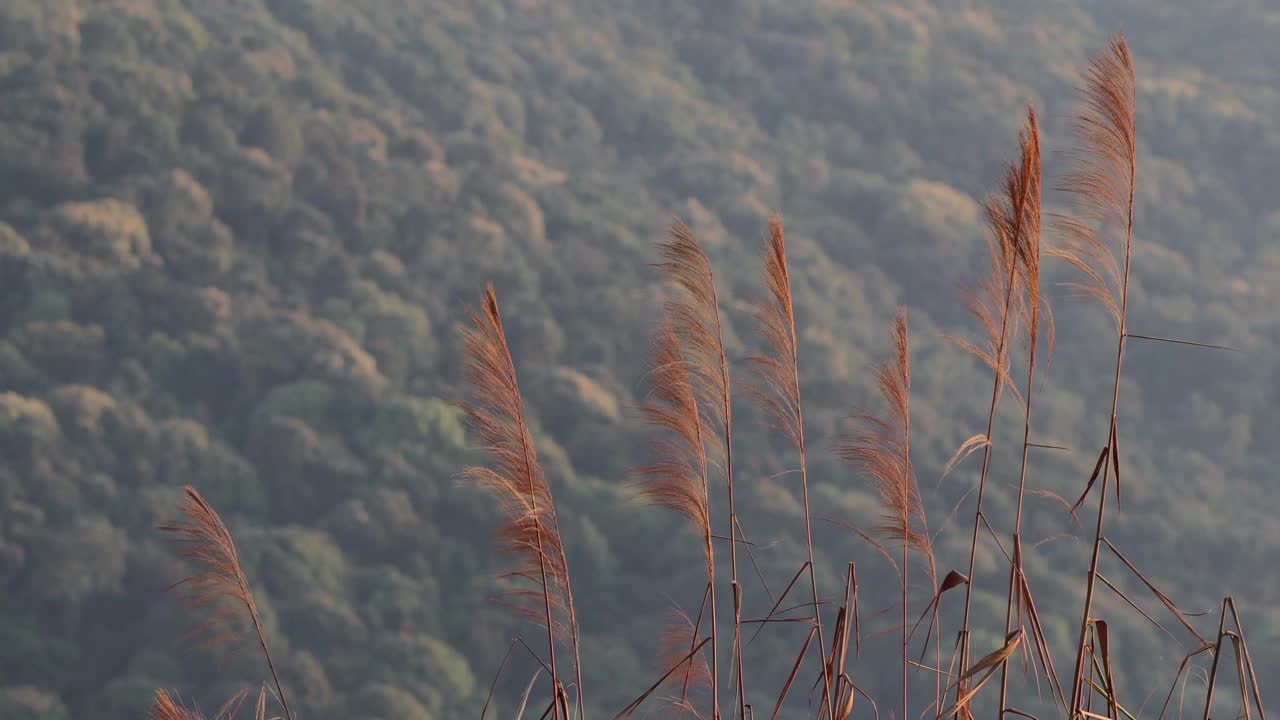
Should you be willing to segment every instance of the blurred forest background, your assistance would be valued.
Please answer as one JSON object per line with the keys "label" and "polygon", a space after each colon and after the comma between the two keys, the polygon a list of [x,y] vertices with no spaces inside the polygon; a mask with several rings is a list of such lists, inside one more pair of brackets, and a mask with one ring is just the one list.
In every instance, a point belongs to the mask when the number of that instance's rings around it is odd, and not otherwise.
{"label": "blurred forest background", "polygon": [[[636,505],[623,472],[648,458],[639,412],[650,332],[663,294],[654,247],[673,213],[686,220],[713,254],[736,358],[757,350],[749,318],[768,211],[785,213],[791,248],[817,515],[850,523],[874,522],[875,496],[827,450],[858,409],[874,404],[870,365],[887,350],[884,327],[899,303],[912,313],[916,386],[913,449],[944,573],[968,554],[965,512],[944,520],[976,479],[975,463],[938,482],[945,459],[984,422],[990,376],[940,336],[974,334],[956,291],[985,267],[980,202],[1012,157],[1025,103],[1034,102],[1045,124],[1046,186],[1060,172],[1079,73],[1113,31],[1125,29],[1139,65],[1139,200],[1130,324],[1134,332],[1233,346],[1238,352],[1131,343],[1121,405],[1127,476],[1110,536],[1211,632],[1222,595],[1238,597],[1261,676],[1280,673],[1280,442],[1280,82],[1280,11],[1267,0],[924,1],[752,0],[216,0],[3,0],[0,4],[0,717],[33,719],[142,718],[153,687],[173,688],[209,708],[262,674],[256,654],[194,650],[180,638],[192,622],[162,589],[185,573],[155,526],[177,514],[182,484],[196,485],[234,529],[294,705],[306,720],[474,718],[518,623],[495,604],[497,508],[456,476],[475,456],[453,403],[463,396],[458,328],[488,279],[496,283],[566,537],[581,614],[589,696],[598,714],[618,709],[657,678],[657,631],[672,603],[696,611],[703,581],[696,540],[668,513]],[[1075,499],[1100,449],[1112,361],[1106,316],[1054,289],[1059,349],[1037,398],[1037,440],[1072,448],[1037,455],[1031,485]],[[761,571],[775,594],[803,560],[803,527],[787,444],[745,403],[738,418],[740,505]],[[1072,523],[1062,504],[1036,496],[1028,509],[1028,566],[1060,667],[1070,668],[1091,530]],[[1167,636],[1103,591],[1121,681],[1134,705],[1151,689],[1162,699],[1188,641],[1175,622]],[[896,580],[876,553],[836,524],[817,524],[819,581],[834,595],[847,559],[859,560],[867,636],[891,625]],[[805,629],[771,626],[750,648],[757,706],[770,705]],[[892,697],[896,663],[867,662],[895,642],[868,639],[855,673],[874,696]],[[988,515],[1011,518],[1015,442],[996,451]],[[999,644],[1003,592],[975,595],[978,655]],[[503,718],[535,667],[522,657],[498,687]],[[1005,577],[998,549],[985,544],[977,572]],[[753,578],[745,615],[764,615],[769,598]],[[1157,611],[1135,581],[1116,570],[1112,578]]]}

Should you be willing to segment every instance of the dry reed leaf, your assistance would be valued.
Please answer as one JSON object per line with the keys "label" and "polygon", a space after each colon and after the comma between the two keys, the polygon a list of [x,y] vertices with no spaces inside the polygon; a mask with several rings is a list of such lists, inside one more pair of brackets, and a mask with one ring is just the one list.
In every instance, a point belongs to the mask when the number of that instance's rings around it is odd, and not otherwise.
{"label": "dry reed leaf", "polygon": [[1175,640],[1174,636],[1149,614],[1101,573],[1097,573],[1097,577],[1102,583],[1152,624],[1171,638]]}
{"label": "dry reed leaf", "polygon": [[1010,634],[1006,641],[1005,645],[981,659],[961,675],[956,682],[956,687],[960,686],[963,682],[981,673],[985,673],[973,686],[968,688],[953,704],[936,716],[940,719],[966,712],[970,702],[984,686],[997,669],[1004,664],[1018,647],[1023,637],[1023,631],[1017,630]]}
{"label": "dry reed leaf", "polygon": [[513,639],[499,664],[492,680],[481,711],[480,720],[486,720],[487,715],[487,711],[492,701],[496,686],[505,667],[520,640],[518,637]]}
{"label": "dry reed leaf", "polygon": [[1265,712],[1255,669],[1250,654],[1246,636],[1233,599],[1227,597],[1229,611],[1237,632],[1244,665],[1247,670],[1254,701],[1260,720],[1265,720]]}
{"label": "dry reed leaf", "polygon": [[[955,570],[951,570],[946,575],[924,610],[908,635],[908,640],[912,637],[925,617],[930,615],[935,606],[939,604],[942,594],[952,589],[968,584],[969,580],[967,576]],[[921,654],[926,651],[931,633],[934,626],[932,619],[926,632],[925,647]]]}
{"label": "dry reed leaf", "polygon": [[260,687],[258,697],[255,706],[255,720],[266,720],[267,715],[266,704],[267,688],[265,686]]}
{"label": "dry reed leaf", "polygon": [[1192,626],[1187,618],[1201,614],[1188,613],[1179,608],[1172,600],[1153,583],[1127,558],[1105,536],[1101,541],[1121,561],[1157,598],[1196,639],[1205,642],[1205,638]]}
{"label": "dry reed leaf", "polygon": [[1018,570],[1020,603],[1030,624],[1032,637],[1037,656],[1040,662],[1042,671],[1054,694],[1055,699],[1065,709],[1067,701],[1053,661],[1048,641],[1043,629],[1038,611],[1035,604],[1028,581],[1019,564]]}
{"label": "dry reed leaf", "polygon": [[[795,573],[782,592],[771,607],[769,611],[763,619],[759,621],[755,621],[759,626],[747,643],[748,646],[752,643],[768,623],[772,622],[776,616],[782,603],[805,571],[810,567],[807,560]],[[816,606],[813,610],[817,611]]]}
{"label": "dry reed leaf", "polygon": [[528,702],[539,675],[543,671],[540,669],[535,669],[534,673],[530,680],[527,684],[522,696],[521,702],[517,709],[515,720],[521,720],[527,707]]}
{"label": "dry reed leaf", "polygon": [[[1203,717],[1208,720],[1212,707],[1217,676],[1219,671],[1224,639],[1231,640],[1235,661],[1241,701],[1241,714],[1247,720],[1251,719],[1250,700],[1250,691],[1261,720],[1265,720],[1265,712],[1252,662],[1248,655],[1247,644],[1244,639],[1244,632],[1232,597],[1228,596],[1223,600],[1216,642],[1212,647],[1214,658],[1206,682],[1207,687],[1204,713]],[[1227,622],[1229,615],[1235,627],[1234,631],[1227,627]]]}
{"label": "dry reed leaf", "polygon": [[1110,454],[1115,478],[1115,490],[1117,503],[1119,504],[1121,499],[1121,483],[1118,440],[1117,430],[1115,422],[1111,422],[1111,435],[1110,444],[1111,450]]}
{"label": "dry reed leaf", "polygon": [[709,643],[711,639],[705,638],[695,648],[677,661],[675,665],[662,676],[644,692],[614,716],[612,720],[623,720],[632,716],[639,707],[660,687],[675,673],[683,667],[689,658],[693,657]]}
{"label": "dry reed leaf", "polygon": [[1202,653],[1214,650],[1214,644],[1206,642],[1204,644],[1188,652],[1181,661],[1175,677],[1157,720],[1162,720],[1172,698],[1174,691],[1178,688],[1179,682],[1194,657]]}
{"label": "dry reed leaf", "polygon": [[1103,448],[1100,454],[1086,486],[1080,497],[1070,508],[1069,512],[1072,517],[1075,517],[1075,511],[1083,504],[1096,481],[1109,455],[1110,445]]}
{"label": "dry reed leaf", "polygon": [[779,693],[774,709],[769,720],[776,720],[778,714],[792,686],[802,664],[805,655],[817,632],[817,626],[811,627],[804,643],[782,688]]}
{"label": "dry reed leaf", "polygon": [[1109,627],[1106,621],[1098,619],[1093,621],[1095,628],[1095,635],[1100,653],[1107,700],[1111,720],[1118,720],[1118,703],[1110,658]]}
{"label": "dry reed leaf", "polygon": [[823,518],[824,521],[843,528],[853,533],[873,547],[877,552],[882,555],[899,576],[901,576],[901,569],[896,561],[886,547],[871,535],[857,527],[846,522],[829,518]]}

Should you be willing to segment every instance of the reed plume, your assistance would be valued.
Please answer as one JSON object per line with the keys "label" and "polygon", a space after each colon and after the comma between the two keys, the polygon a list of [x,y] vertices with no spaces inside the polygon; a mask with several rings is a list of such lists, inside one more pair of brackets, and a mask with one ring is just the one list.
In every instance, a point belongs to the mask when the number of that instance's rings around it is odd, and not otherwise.
{"label": "reed plume", "polygon": [[791,285],[782,217],[775,215],[768,221],[768,240],[765,248],[764,273],[767,295],[757,306],[755,315],[759,332],[768,346],[769,354],[753,357],[751,361],[758,383],[753,389],[755,395],[772,418],[776,427],[782,431],[794,445],[798,454],[801,483],[811,597],[819,651],[823,669],[823,703],[830,718],[835,716],[832,669],[827,660],[815,569],[804,422],[798,363],[798,345]]}
{"label": "reed plume", "polygon": [[864,474],[879,496],[883,509],[879,532],[890,541],[902,543],[901,584],[902,717],[907,718],[908,688],[908,573],[910,552],[914,551],[927,560],[931,585],[936,585],[936,573],[931,542],[922,501],[910,458],[910,411],[911,371],[906,311],[900,311],[891,329],[894,356],[877,366],[875,375],[878,387],[887,405],[888,413],[885,419],[865,412],[861,417],[864,429],[846,438],[840,450],[842,458]]}
{"label": "reed plume", "polygon": [[703,654],[690,654],[697,646],[701,620],[701,615],[696,622],[680,609],[674,609],[671,614],[667,627],[660,639],[660,665],[665,668],[676,668],[679,672],[670,675],[665,683],[680,687],[680,696],[672,701],[673,709],[679,712],[688,712],[697,717],[701,717],[696,708],[687,698],[691,690],[702,687],[709,687],[711,682],[711,670]]}
{"label": "reed plume", "polygon": [[1132,55],[1122,34],[1116,36],[1108,49],[1095,58],[1083,77],[1085,106],[1075,119],[1074,128],[1082,146],[1073,154],[1074,168],[1064,179],[1061,188],[1072,196],[1072,215],[1058,221],[1065,238],[1063,246],[1052,253],[1083,273],[1086,278],[1074,286],[1099,301],[1112,317],[1116,331],[1115,369],[1109,426],[1101,463],[1102,478],[1096,527],[1073,674],[1070,712],[1074,715],[1080,708],[1086,639],[1090,621],[1104,527],[1108,485],[1113,468],[1118,495],[1119,479],[1117,412],[1127,326],[1128,293],[1132,251],[1136,168],[1136,83]]}
{"label": "reed plume", "polygon": [[[988,202],[988,215],[996,232],[1016,237],[1018,241],[1013,243],[1017,262],[1015,300],[1022,320],[1020,324],[1027,351],[1026,384],[1023,393],[1024,431],[1013,537],[1014,552],[1011,562],[1006,611],[1005,636],[1011,633],[1016,606],[1018,619],[1027,616],[1033,627],[1031,635],[1046,676],[1057,697],[1063,700],[1047,645],[1041,642],[1043,635],[1022,567],[1023,557],[1020,540],[1031,444],[1031,427],[1035,376],[1042,329],[1048,319],[1049,351],[1052,346],[1052,318],[1041,292],[1041,225],[1042,171],[1038,124],[1034,107],[1028,106],[1026,126],[1019,133],[1019,159],[1007,168],[1001,191]],[[1007,706],[1008,663],[1001,668],[1000,713],[1002,718]]]}
{"label": "reed plume", "polygon": [[148,720],[205,720],[204,714],[197,710],[187,708],[173,698],[165,691],[157,688],[154,692],[153,700],[148,712]]}
{"label": "reed plume", "polygon": [[[664,261],[659,266],[671,282],[681,289],[680,295],[666,303],[665,309],[668,320],[678,342],[681,355],[688,365],[704,428],[708,430],[707,435],[718,435],[723,442],[710,444],[717,454],[711,456],[713,463],[721,468],[725,477],[728,504],[731,581],[733,590],[734,648],[738,711],[739,717],[745,713],[745,695],[741,635],[742,588],[738,578],[737,546],[739,525],[737,519],[733,468],[731,390],[728,361],[724,350],[723,329],[714,277],[709,260],[691,230],[678,219],[673,222],[666,239],[659,247]],[[713,648],[713,718],[719,718],[718,652]]]}
{"label": "reed plume", "polygon": [[[188,609],[204,615],[205,622],[194,629],[193,634],[206,636],[206,643],[217,643],[232,639],[237,634],[233,626],[237,619],[246,619],[250,622],[270,672],[277,695],[287,720],[294,720],[268,647],[259,613],[232,536],[219,514],[193,487],[186,486],[182,513],[186,519],[162,524],[159,529],[173,534],[181,556],[200,567],[201,571],[182,579],[169,588],[180,590]],[[160,710],[168,711],[169,707],[160,702]]]}
{"label": "reed plume", "polygon": [[[247,688],[239,691],[230,698],[211,716],[207,716],[197,708],[189,708],[183,705],[180,700],[170,696],[164,689],[154,690],[152,702],[147,713],[148,720],[234,720],[249,693]],[[253,716],[254,720],[266,720],[266,705],[267,689],[264,685],[260,689]]]}
{"label": "reed plume", "polygon": [[704,443],[706,434],[690,367],[682,352],[678,338],[670,325],[662,325],[653,342],[654,367],[651,374],[653,399],[644,405],[643,410],[650,423],[668,435],[655,442],[655,448],[663,460],[657,463],[640,467],[635,472],[642,477],[642,496],[654,504],[673,510],[689,519],[704,540],[704,556],[710,581],[714,580],[714,561],[707,478],[708,462]]}
{"label": "reed plume", "polygon": [[[1010,377],[1011,339],[1023,315],[1035,315],[1028,322],[1039,322],[1038,306],[1032,310],[1026,296],[1027,274],[1018,269],[1034,262],[1038,273],[1039,251],[1029,246],[1038,241],[1040,220],[1040,159],[1034,112],[1029,112],[1028,128],[1021,138],[1019,159],[1008,168],[998,193],[993,194],[985,203],[985,212],[990,229],[987,242],[991,263],[990,274],[981,281],[978,290],[971,295],[969,310],[978,319],[983,332],[981,345],[955,338],[950,339],[977,357],[992,370],[993,377],[986,431],[966,442],[947,466],[953,465],[964,455],[981,446],[983,454],[972,530],[962,624],[959,636],[961,667],[969,666],[971,606],[979,531],[985,520],[983,505],[991,465],[994,423],[1003,391],[1007,386],[1018,392]],[[957,698],[965,693],[964,681],[957,683]]]}
{"label": "reed plume", "polygon": [[504,576],[529,582],[534,588],[512,590],[525,612],[538,619],[546,628],[555,717],[569,718],[568,703],[556,662],[557,608],[567,609],[570,643],[574,656],[578,713],[581,718],[584,711],[578,631],[568,568],[552,495],[536,455],[494,289],[490,283],[480,312],[468,310],[473,327],[464,334],[464,346],[468,356],[467,371],[473,390],[472,399],[463,405],[472,428],[491,457],[491,466],[467,466],[463,475],[488,490],[497,498],[508,520],[500,535],[506,547],[522,563]]}
{"label": "reed plume", "polygon": [[[702,538],[710,613],[712,669],[692,657],[686,659],[688,666],[683,674],[681,704],[685,706],[694,668],[700,667],[708,673],[703,679],[713,687],[718,671],[718,648],[715,562],[711,521],[705,429],[691,364],[684,357],[676,330],[668,323],[661,326],[653,340],[652,400],[645,403],[643,410],[650,423],[664,433],[654,444],[661,461],[636,469],[642,483],[642,496],[654,504],[671,509],[688,519]],[[686,656],[697,643],[695,624],[676,624],[680,632],[676,638],[665,634],[664,661]]]}

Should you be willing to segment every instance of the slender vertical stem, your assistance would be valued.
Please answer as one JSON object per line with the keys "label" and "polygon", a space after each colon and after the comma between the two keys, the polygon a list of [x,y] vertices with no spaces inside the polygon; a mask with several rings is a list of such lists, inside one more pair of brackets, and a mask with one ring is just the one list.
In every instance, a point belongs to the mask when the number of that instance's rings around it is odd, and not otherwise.
{"label": "slender vertical stem", "polygon": [[[532,439],[523,423],[524,414],[523,399],[517,391],[514,397],[516,416],[521,424],[519,428],[524,463],[529,480],[528,489],[537,546],[539,570],[543,596],[549,652],[549,663],[552,675],[554,716],[560,718],[560,712],[558,698],[561,686],[558,673],[556,658],[556,647],[545,552],[542,540],[541,513],[533,480],[535,461],[531,453]],[[499,333],[508,371],[512,379],[512,385],[518,388],[517,372],[512,358],[507,348],[496,301],[493,297],[491,286],[489,292],[497,322],[497,329]]]}
{"label": "slender vertical stem", "polygon": [[293,716],[290,710],[275,667],[267,646],[261,623],[255,608],[250,606],[250,616],[262,650],[274,683],[278,697],[283,708],[286,720],[293,720]]}
{"label": "slender vertical stem", "polygon": [[[901,649],[902,665],[901,669],[902,681],[902,718],[908,718],[908,669],[909,665],[908,652],[908,582],[909,544],[904,537],[903,546],[902,603],[902,630]],[[904,529],[909,521],[909,516],[904,515]]]}
{"label": "slender vertical stem", "polygon": [[709,596],[711,616],[710,629],[712,652],[711,674],[713,698],[713,711],[712,718],[717,720],[720,716],[719,695],[719,672],[717,616],[714,566],[715,562],[711,536],[709,533],[706,538],[708,565]]}
{"label": "slender vertical stem", "polygon": [[[902,718],[906,720],[908,716],[908,645],[909,639],[907,627],[908,622],[909,576],[909,556],[910,544],[908,540],[911,520],[911,502],[909,501],[903,505],[902,524],[903,534],[902,602]],[[916,493],[910,450],[910,416],[908,410],[903,420],[903,459],[909,484],[908,493]],[[908,378],[907,385],[909,391],[910,383]],[[927,538],[927,526],[924,531]]]}
{"label": "slender vertical stem", "polygon": [[[1112,459],[1103,469],[1097,522],[1083,610],[1074,672],[1072,677],[1073,691],[1071,710],[1073,715],[1078,711],[1081,694],[1080,681],[1084,664],[1084,648],[1096,583],[1104,525],[1110,469],[1115,460],[1115,441],[1118,437],[1117,420],[1118,402],[1127,328],[1127,310],[1131,264],[1133,227],[1134,185],[1131,181],[1129,189],[1121,302],[1119,320],[1117,328],[1117,345],[1108,441],[1111,446]],[[1130,178],[1135,177],[1136,158],[1130,158]]]}
{"label": "slender vertical stem", "polygon": [[[1032,340],[1029,352],[1026,398],[1024,418],[1024,434],[1014,530],[1013,536],[1015,547],[1019,546],[1029,459],[1031,420],[1037,343]],[[1005,637],[1011,632],[1012,615],[1016,588],[1020,580],[1019,575],[1022,571],[1020,555],[1016,555],[1018,562],[1011,566],[1010,578],[1006,610]],[[1007,706],[1008,672],[1008,663],[1004,663],[1001,673],[1001,681],[999,719],[1003,720],[1004,713]]]}
{"label": "slender vertical stem", "polygon": [[[710,486],[702,425],[699,421],[695,426],[695,436],[699,454],[701,481],[707,516],[704,539],[708,582],[708,597],[710,604],[710,631],[712,651],[711,674],[711,681],[713,697],[713,720],[720,720],[719,688],[718,629],[714,546],[710,517],[711,498],[710,493]],[[697,642],[696,632],[692,642]]]}
{"label": "slender vertical stem", "polygon": [[1240,638],[1240,647],[1249,675],[1249,681],[1253,694],[1254,700],[1260,719],[1265,720],[1265,710],[1260,695],[1260,691],[1253,665],[1249,652],[1244,630],[1233,599],[1228,597],[1230,611],[1236,630]]}
{"label": "slender vertical stem", "polygon": [[[556,655],[556,646],[550,596],[548,585],[545,557],[539,518],[540,513],[532,480],[533,476],[530,471],[529,495],[533,514],[539,561],[539,570],[543,595],[549,654],[549,666],[552,673],[554,717],[560,718],[559,704],[556,700],[561,686],[558,674]],[[529,440],[526,436],[524,444],[524,459],[527,466],[531,463],[528,447]],[[514,365],[511,370],[514,374]]]}
{"label": "slender vertical stem", "polygon": [[[704,448],[703,436],[700,422],[695,433],[700,452],[701,470],[701,478],[708,518],[705,524],[705,548],[707,563],[708,591],[711,615],[710,622],[710,631],[712,651],[711,676],[713,699],[713,720],[720,720],[719,691],[718,624],[717,612],[715,563],[714,548],[710,517],[710,487],[707,464]],[[697,642],[696,633],[693,641]]]}
{"label": "slender vertical stem", "polygon": [[1227,608],[1231,598],[1225,598],[1223,602],[1217,639],[1214,651],[1214,658],[1208,678],[1208,683],[1203,720],[1209,720],[1213,699],[1217,673],[1223,645],[1223,640],[1226,635],[1225,630],[1225,623],[1227,615]]}
{"label": "slender vertical stem", "polygon": [[[734,653],[736,664],[736,679],[738,699],[737,717],[745,718],[745,691],[741,639],[741,587],[738,576],[737,549],[737,520],[734,488],[732,446],[732,421],[728,362],[723,350],[723,339],[719,338],[721,372],[723,385],[724,443],[726,462],[725,469],[730,521],[730,534],[731,583],[733,588],[734,638]],[[719,325],[717,320],[717,332],[719,332]]]}
{"label": "slender vertical stem", "polygon": [[818,642],[823,690],[822,705],[826,714],[834,720],[836,701],[834,659],[829,665],[816,576],[809,480],[807,468],[807,449],[799,368],[799,343],[796,329],[790,277],[781,218],[773,215],[769,221],[769,243],[766,250],[765,275],[773,301],[760,307],[757,316],[761,323],[763,335],[777,357],[752,359],[764,381],[757,391],[762,399],[775,393],[782,396],[764,400],[795,445],[798,457],[801,482],[807,563],[812,604],[814,629]]}
{"label": "slender vertical stem", "polygon": [[[712,650],[711,677],[713,700],[712,719],[716,720],[720,719],[719,688],[718,627],[714,546],[710,522],[708,517],[704,542],[707,562],[708,591],[710,606],[710,633]],[[710,486],[708,480],[706,459],[703,454],[701,468],[703,485],[708,511],[710,513]],[[702,435],[699,429],[697,436],[700,446],[702,442]],[[692,641],[697,642],[696,634]]]}
{"label": "slender vertical stem", "polygon": [[[968,668],[970,649],[969,644],[972,589],[975,582],[974,573],[979,532],[982,517],[982,506],[991,457],[993,428],[1004,378],[1001,371],[1007,339],[1009,319],[1016,276],[1016,259],[1010,263],[1000,334],[997,344],[996,361],[986,435],[986,442],[979,482],[967,575],[970,581],[965,584],[965,598],[960,643],[961,672]],[[960,681],[957,685],[957,701],[963,695],[965,684]],[[1013,231],[1020,233],[1020,226]]]}
{"label": "slender vertical stem", "polygon": [[[572,648],[574,656],[575,677],[577,685],[576,690],[579,720],[585,720],[584,695],[582,676],[582,667],[580,653],[579,631],[576,613],[576,609],[573,596],[570,590],[571,584],[569,573],[569,566],[563,545],[560,545],[559,552],[561,562],[564,568],[565,578],[564,594],[568,610],[570,626]],[[558,523],[558,518],[553,509],[552,520],[556,527],[556,534],[560,534]]]}
{"label": "slender vertical stem", "polygon": [[[821,662],[824,686],[824,704],[828,707],[829,717],[834,718],[835,701],[831,688],[832,677],[828,669],[828,662],[821,618],[821,608],[816,583],[814,556],[811,522],[809,492],[803,435],[801,435],[800,457],[806,538],[806,543],[808,554],[811,594]],[[803,423],[803,416],[800,412],[800,422]]]}
{"label": "slender vertical stem", "polygon": [[828,671],[828,664],[818,591],[816,581],[816,568],[813,543],[804,423],[803,407],[799,397],[800,385],[798,366],[798,343],[792,314],[788,311],[787,315],[793,355],[791,364],[794,386],[796,390],[796,414],[798,451],[801,473],[804,517],[812,602],[820,656],[824,686],[824,703],[828,709],[828,718],[835,719],[835,700],[831,685],[834,679]]}
{"label": "slender vertical stem", "polygon": [[[1014,551],[1013,560],[1010,565],[1010,578],[1007,599],[1005,630],[1006,638],[1011,631],[1012,615],[1015,599],[1015,594],[1021,571],[1021,544],[1020,533],[1016,531],[1012,536]],[[1006,709],[1008,705],[1007,699],[1008,683],[1008,663],[1005,663],[1001,671],[1001,680],[998,719],[1003,720]]]}
{"label": "slender vertical stem", "polygon": [[[734,633],[734,639],[733,643],[734,651],[737,693],[737,717],[745,717],[745,689],[743,668],[741,634],[741,615],[742,597],[741,586],[737,577],[736,538],[736,532],[735,528],[737,521],[736,512],[731,512],[731,573],[731,583],[733,607]],[[730,484],[730,497],[732,497],[732,482]]]}

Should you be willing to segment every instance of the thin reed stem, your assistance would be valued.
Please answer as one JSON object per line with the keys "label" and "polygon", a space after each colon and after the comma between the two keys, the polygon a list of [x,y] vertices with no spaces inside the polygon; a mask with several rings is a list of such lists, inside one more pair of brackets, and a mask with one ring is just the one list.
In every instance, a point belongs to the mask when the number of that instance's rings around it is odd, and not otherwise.
{"label": "thin reed stem", "polygon": [[[1118,303],[1108,292],[1105,283],[1098,286],[1098,295],[1112,311],[1116,324],[1115,365],[1107,441],[1111,461],[1104,464],[1094,540],[1080,625],[1072,684],[1071,712],[1074,717],[1080,708],[1087,636],[1096,586],[1112,466],[1118,471],[1118,403],[1127,330],[1127,314],[1131,268],[1136,177],[1136,86],[1131,55],[1123,35],[1118,35],[1108,52],[1096,58],[1088,75],[1086,93],[1091,108],[1077,119],[1077,129],[1087,144],[1079,168],[1068,180],[1068,190],[1076,193],[1086,218],[1101,222],[1111,218],[1121,219],[1124,229],[1123,262]],[[1104,248],[1095,231],[1082,223],[1074,225],[1076,240],[1089,248]],[[1102,276],[1078,255],[1065,258],[1097,280]]]}
{"label": "thin reed stem", "polygon": [[[660,248],[666,260],[661,266],[673,282],[684,291],[684,297],[668,302],[667,309],[684,358],[690,363],[700,406],[712,425],[723,433],[723,465],[728,499],[731,578],[734,608],[734,655],[736,674],[738,716],[745,714],[745,687],[741,646],[741,623],[742,589],[738,576],[737,548],[738,528],[734,479],[731,386],[728,360],[724,348],[722,323],[714,277],[709,260],[689,228],[678,220],[673,223],[667,238]],[[713,647],[713,719],[719,720],[718,650]]]}
{"label": "thin reed stem", "polygon": [[[507,525],[501,533],[509,550],[525,564],[507,575],[535,583],[540,600],[540,612],[547,631],[549,669],[553,685],[552,716],[569,720],[568,700],[560,676],[557,659],[555,594],[567,609],[577,677],[582,676],[577,626],[567,562],[552,494],[539,463],[525,415],[525,409],[494,289],[488,285],[481,312],[471,311],[472,328],[463,337],[468,356],[467,371],[473,390],[473,401],[462,405],[472,426],[493,460],[493,467],[466,467],[464,475],[492,491],[507,515]],[[583,689],[579,678],[577,691],[580,719],[585,712],[582,701]],[[529,591],[517,591],[516,595],[530,596]]]}
{"label": "thin reed stem", "polygon": [[[982,507],[990,464],[992,444],[991,440],[1002,387],[1004,379],[999,370],[995,370],[986,431],[987,442],[984,447],[982,465],[980,474],[967,572],[970,582],[966,583],[962,625],[960,635],[961,641],[960,664],[962,668],[968,667],[970,651],[969,643],[972,590],[974,583],[974,572],[979,532],[982,519]],[[1008,286],[1006,290],[1004,317],[1001,324],[999,344],[997,348],[998,354],[1003,354],[1007,335],[1009,310],[1013,295],[1014,268],[1010,268]],[[957,698],[963,695],[965,690],[964,682],[959,682],[957,686]]]}
{"label": "thin reed stem", "polygon": [[893,357],[877,366],[875,373],[880,391],[890,409],[886,420],[867,413],[861,417],[866,428],[848,437],[840,450],[843,459],[863,471],[880,497],[883,510],[879,531],[892,541],[900,541],[903,545],[900,581],[902,617],[901,637],[902,691],[902,717],[907,717],[910,660],[908,656],[909,629],[908,616],[910,552],[914,549],[929,562],[931,584],[937,582],[931,542],[921,498],[910,459],[910,409],[911,375],[906,311],[900,311],[891,331],[895,353]]}
{"label": "thin reed stem", "polygon": [[[962,668],[968,668],[970,659],[970,638],[972,593],[976,578],[974,574],[980,526],[984,518],[982,510],[992,454],[994,424],[1003,387],[1007,381],[1006,371],[1008,338],[1017,281],[1017,253],[1022,241],[1024,218],[1022,198],[1012,198],[1012,225],[1008,226],[993,218],[993,231],[997,234],[996,247],[1005,259],[1004,296],[1001,304],[999,330],[994,340],[993,369],[993,380],[978,489],[967,569],[969,581],[966,585],[960,641],[960,663]],[[965,692],[965,682],[957,682],[956,692],[957,702]]]}
{"label": "thin reed stem", "polygon": [[[1015,552],[1011,567],[1006,609],[1005,638],[1011,633],[1015,593],[1024,581],[1022,564],[1024,560],[1020,541],[1029,459],[1035,376],[1042,317],[1042,299],[1040,295],[1041,240],[1040,236],[1042,175],[1037,118],[1033,107],[1028,107],[1026,130],[1020,139],[1021,161],[1018,182],[1009,182],[1009,189],[1021,191],[1021,197],[1009,197],[1009,209],[1025,219],[1017,245],[1016,264],[1021,270],[1022,281],[1020,287],[1025,296],[1027,344],[1028,348],[1026,387],[1024,395],[1024,426],[1013,538]],[[1008,663],[1001,668],[1000,702],[998,717],[1002,720],[1007,706]]]}
{"label": "thin reed stem", "polygon": [[757,304],[756,316],[760,332],[772,354],[751,358],[760,385],[752,389],[775,423],[789,438],[795,446],[799,461],[809,581],[820,659],[822,664],[823,704],[830,719],[835,717],[835,705],[833,669],[828,663],[816,575],[803,408],[799,370],[799,347],[784,229],[782,218],[776,215],[769,218],[763,277],[769,291],[767,299]]}

